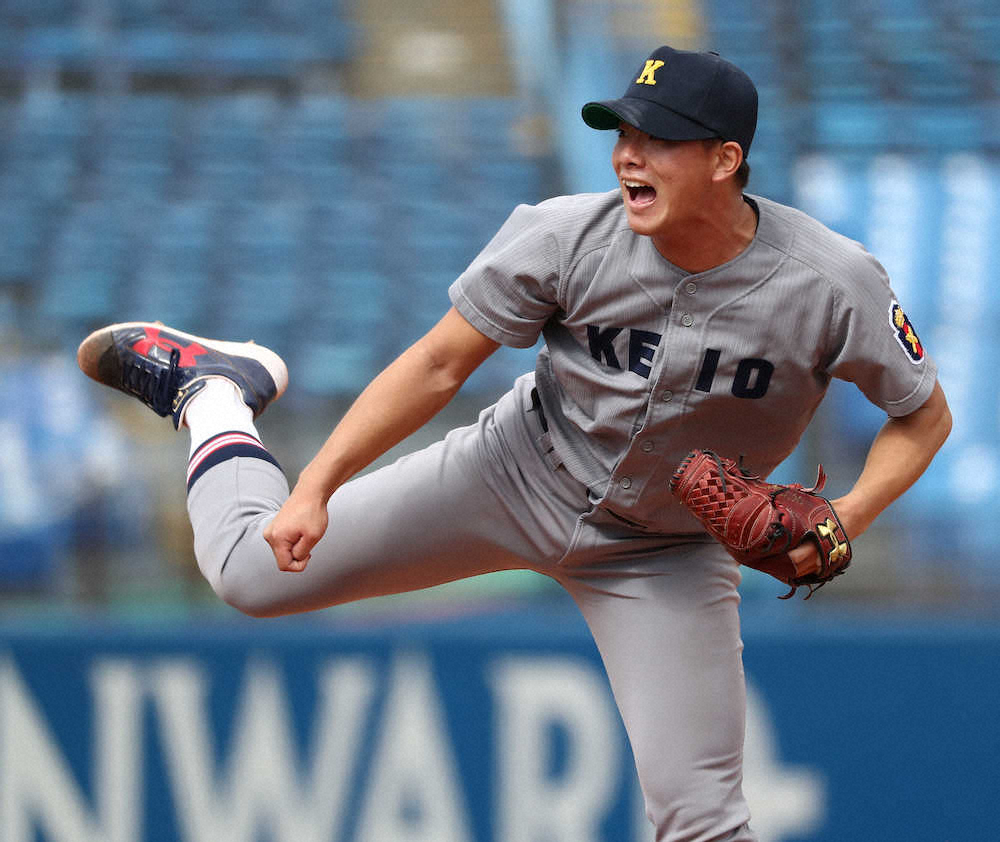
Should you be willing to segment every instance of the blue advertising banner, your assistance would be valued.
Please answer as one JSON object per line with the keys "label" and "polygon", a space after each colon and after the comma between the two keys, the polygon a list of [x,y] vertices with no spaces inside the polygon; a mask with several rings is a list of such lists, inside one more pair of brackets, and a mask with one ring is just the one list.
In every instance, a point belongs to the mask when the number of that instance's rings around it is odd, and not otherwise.
{"label": "blue advertising banner", "polygon": [[[598,657],[582,622],[573,616],[514,613],[453,621],[372,628],[259,621],[220,626],[185,625],[176,629],[81,626],[46,632],[0,628],[0,839],[9,842],[597,842],[650,842],[628,748]],[[997,681],[1000,629],[948,624],[878,625],[846,619],[807,622],[791,615],[784,623],[747,623],[745,660],[750,688],[745,787],[761,842],[828,841],[849,839],[952,842],[995,839],[996,759],[1000,754],[1000,692]]]}

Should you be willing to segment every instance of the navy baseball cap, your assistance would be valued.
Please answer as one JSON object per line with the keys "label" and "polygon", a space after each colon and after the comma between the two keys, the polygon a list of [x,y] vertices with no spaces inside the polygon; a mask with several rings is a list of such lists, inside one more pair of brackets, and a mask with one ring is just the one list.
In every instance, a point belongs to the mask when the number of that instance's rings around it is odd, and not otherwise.
{"label": "navy baseball cap", "polygon": [[617,129],[620,122],[628,123],[655,137],[670,140],[693,140],[713,138],[736,141],[747,157],[756,130],[758,97],[755,85],[746,73],[714,52],[690,52],[662,46],[654,51],[640,68],[622,98],[608,101],[590,102],[583,106],[582,117],[591,128],[602,130]]}

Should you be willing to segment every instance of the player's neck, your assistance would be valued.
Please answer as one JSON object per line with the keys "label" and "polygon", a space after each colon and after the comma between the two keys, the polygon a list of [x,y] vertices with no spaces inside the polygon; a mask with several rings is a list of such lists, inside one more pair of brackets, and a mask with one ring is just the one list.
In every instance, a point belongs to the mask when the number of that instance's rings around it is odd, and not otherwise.
{"label": "player's neck", "polygon": [[664,232],[651,235],[654,245],[662,256],[674,265],[692,274],[704,272],[730,261],[743,252],[754,239],[757,226],[757,215],[751,206],[740,195],[735,202],[728,201],[717,207],[707,207],[700,213],[683,222],[672,225]]}

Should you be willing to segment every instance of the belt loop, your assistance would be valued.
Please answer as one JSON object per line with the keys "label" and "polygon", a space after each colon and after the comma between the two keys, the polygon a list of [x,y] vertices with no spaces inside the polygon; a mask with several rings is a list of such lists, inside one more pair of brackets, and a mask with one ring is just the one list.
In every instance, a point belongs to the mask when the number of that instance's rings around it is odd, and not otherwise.
{"label": "belt loop", "polygon": [[541,403],[537,389],[533,387],[530,394],[532,405],[529,412],[536,412],[543,433],[536,439],[544,455],[545,460],[552,470],[556,470],[563,464],[552,443],[548,425]]}
{"label": "belt loop", "polygon": [[537,412],[543,432],[547,433],[549,429],[548,425],[540,399],[537,388],[533,387],[530,394],[532,404],[531,411]]}

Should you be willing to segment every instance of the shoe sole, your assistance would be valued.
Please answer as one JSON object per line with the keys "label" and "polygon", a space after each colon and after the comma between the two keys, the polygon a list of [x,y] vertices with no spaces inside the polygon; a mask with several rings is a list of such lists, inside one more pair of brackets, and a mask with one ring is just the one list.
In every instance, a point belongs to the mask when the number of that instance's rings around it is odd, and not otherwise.
{"label": "shoe sole", "polygon": [[265,347],[252,342],[235,342],[210,339],[187,333],[157,322],[136,321],[112,324],[91,333],[80,345],[77,352],[78,367],[88,376],[104,385],[97,375],[99,360],[112,344],[114,331],[137,328],[154,328],[164,330],[189,342],[195,342],[226,355],[253,359],[265,368],[275,384],[276,393],[271,403],[281,397],[288,384],[288,374],[286,365],[279,355]]}

